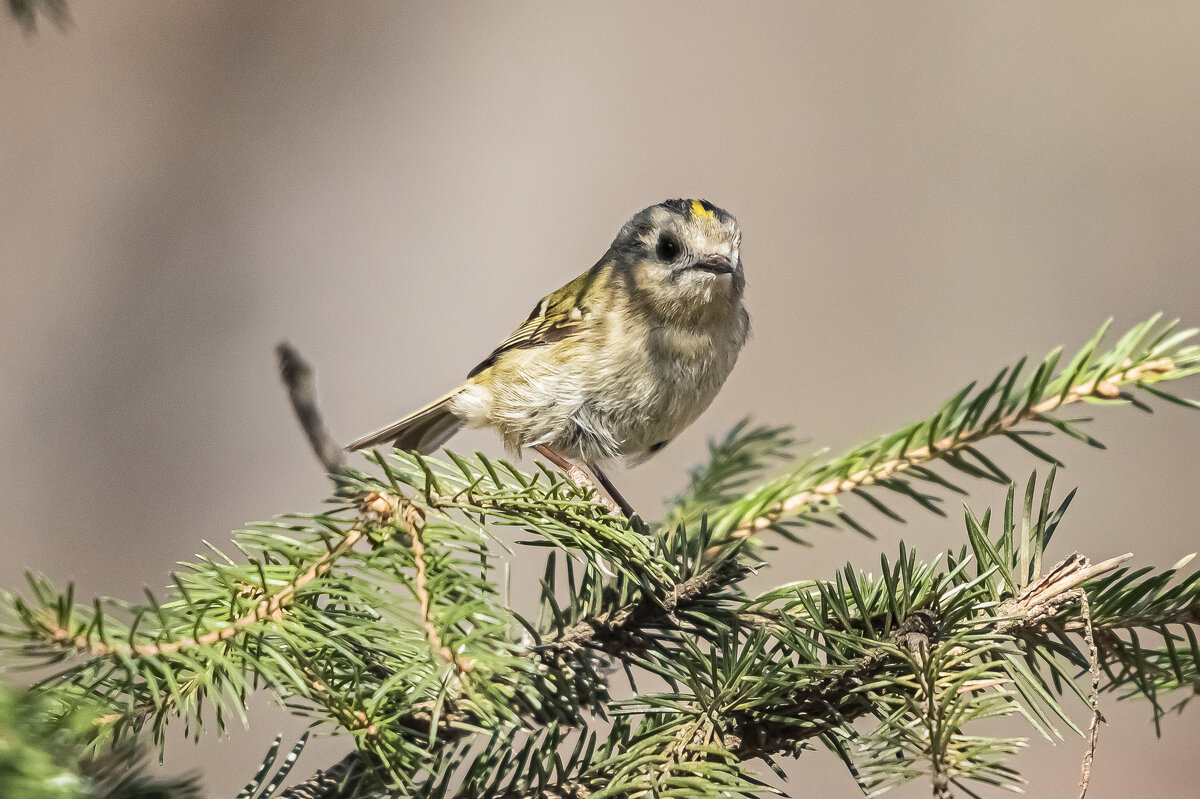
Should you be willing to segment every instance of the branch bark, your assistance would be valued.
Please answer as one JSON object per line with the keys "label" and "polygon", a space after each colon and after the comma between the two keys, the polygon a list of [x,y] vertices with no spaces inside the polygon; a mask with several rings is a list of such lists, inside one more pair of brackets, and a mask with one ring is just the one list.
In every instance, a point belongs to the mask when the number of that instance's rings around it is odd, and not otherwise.
{"label": "branch bark", "polygon": [[691,604],[735,583],[748,573],[748,568],[731,557],[682,582],[666,595],[661,603],[639,601],[579,622],[558,633],[546,637],[539,645],[538,651],[543,660],[553,660],[568,654],[590,649],[618,657],[628,654],[624,648],[632,642],[636,644],[637,633],[649,626],[671,618],[676,612],[684,610]]}

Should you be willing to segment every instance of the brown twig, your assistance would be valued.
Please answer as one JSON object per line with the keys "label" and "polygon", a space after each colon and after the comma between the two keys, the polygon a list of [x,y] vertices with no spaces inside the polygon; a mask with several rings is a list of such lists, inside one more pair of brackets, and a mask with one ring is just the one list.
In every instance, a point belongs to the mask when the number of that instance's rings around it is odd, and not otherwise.
{"label": "brown twig", "polygon": [[405,503],[411,536],[411,547],[414,559],[415,569],[414,592],[417,598],[422,625],[431,648],[442,660],[453,666],[460,675],[469,671],[474,664],[474,660],[462,658],[445,645],[432,618],[431,609],[432,600],[428,590],[425,551],[423,536],[424,526],[424,516],[416,507]]}
{"label": "brown twig", "polygon": [[1022,413],[998,421],[993,425],[982,425],[976,429],[907,451],[898,457],[858,471],[846,477],[831,478],[814,487],[780,501],[761,515],[742,524],[729,535],[733,537],[747,537],[772,525],[784,515],[795,512],[826,499],[850,492],[933,460],[949,451],[970,445],[1001,430],[1029,421],[1033,421],[1066,405],[1092,397],[1109,399],[1119,396],[1122,384],[1168,373],[1176,367],[1171,358],[1161,358],[1123,371],[1104,380],[1093,379],[1030,407]]}
{"label": "brown twig", "polygon": [[289,398],[297,419],[317,458],[327,472],[335,472],[345,465],[345,452],[333,439],[324,423],[316,401],[315,381],[312,368],[289,342],[283,340],[276,347],[280,375],[287,389]]}
{"label": "brown twig", "polygon": [[542,640],[539,650],[544,659],[552,660],[569,653],[592,649],[619,657],[636,654],[636,646],[630,647],[632,639],[647,626],[663,620],[668,620],[697,600],[706,597],[735,582],[750,570],[732,557],[682,582],[664,596],[659,603],[642,602],[630,604],[579,622]]}
{"label": "brown twig", "polygon": [[1080,597],[1077,589],[1084,583],[1116,569],[1134,556],[1130,552],[1092,565],[1087,558],[1076,553],[1061,561],[1044,577],[1026,587],[1018,597],[1007,601],[998,606],[996,615],[1011,618],[997,625],[997,633],[1008,634],[1019,628],[1026,628],[1050,618],[1063,606]]}
{"label": "brown twig", "polygon": [[1088,744],[1082,763],[1079,799],[1085,799],[1090,784],[1091,770],[1098,741],[1099,727],[1105,720],[1099,706],[1099,695],[1101,674],[1099,664],[1099,655],[1094,636],[1090,605],[1085,591],[1081,588],[1075,588],[1078,593],[1085,641],[1089,651],[1089,670],[1091,677],[1089,699],[1092,715],[1088,736]]}

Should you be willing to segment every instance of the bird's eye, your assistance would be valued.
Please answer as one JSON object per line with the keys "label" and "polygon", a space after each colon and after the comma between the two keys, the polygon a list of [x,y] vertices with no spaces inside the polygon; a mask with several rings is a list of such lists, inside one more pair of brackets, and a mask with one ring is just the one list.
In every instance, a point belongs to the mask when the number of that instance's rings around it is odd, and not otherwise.
{"label": "bird's eye", "polygon": [[680,252],[680,246],[677,240],[672,236],[668,234],[662,234],[658,240],[656,248],[656,255],[662,261],[667,262],[674,261],[678,256]]}

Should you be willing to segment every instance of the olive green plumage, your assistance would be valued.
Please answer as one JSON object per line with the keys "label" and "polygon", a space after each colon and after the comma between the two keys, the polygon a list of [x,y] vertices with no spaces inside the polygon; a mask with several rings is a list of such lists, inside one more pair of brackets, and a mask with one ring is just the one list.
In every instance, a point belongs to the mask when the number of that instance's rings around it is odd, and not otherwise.
{"label": "olive green plumage", "polygon": [[356,440],[346,448],[354,450],[390,442],[399,448],[428,452],[439,446],[463,426],[495,428],[511,450],[543,444],[570,458],[591,464],[619,458],[636,462],[659,450],[706,409],[728,376],[749,333],[749,317],[743,306],[744,277],[739,253],[740,231],[732,215],[702,200],[670,200],[641,211],[624,225],[601,260],[579,277],[539,301],[527,319],[468,375],[466,382],[443,397],[387,427]]}

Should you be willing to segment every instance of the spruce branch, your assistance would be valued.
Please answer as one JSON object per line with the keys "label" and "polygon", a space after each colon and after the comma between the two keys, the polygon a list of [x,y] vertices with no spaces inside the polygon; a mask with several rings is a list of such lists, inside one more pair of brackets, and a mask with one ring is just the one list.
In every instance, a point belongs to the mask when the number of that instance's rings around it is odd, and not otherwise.
{"label": "spruce branch", "polygon": [[[796,756],[815,738],[858,743],[865,761],[855,771],[873,790],[929,772],[937,795],[946,796],[966,778],[999,785],[1015,783],[1019,776],[998,757],[1016,753],[1021,743],[962,734],[962,723],[1025,711],[1036,724],[1037,714],[1017,704],[1026,690],[1039,702],[1052,701],[1043,683],[1022,667],[1025,652],[1042,651],[1064,621],[1080,627],[1086,640],[1088,606],[1126,576],[1127,554],[1095,563],[1075,553],[1023,586],[1017,595],[1001,602],[994,599],[1007,583],[999,577],[986,552],[978,550],[971,558],[951,557],[940,573],[902,555],[893,572],[904,586],[901,596],[888,597],[890,580],[858,576],[855,589],[847,579],[779,589],[749,604],[758,622],[736,644],[726,641],[713,648],[721,673],[708,686],[691,685],[691,693],[639,698],[638,703],[669,706],[676,716],[702,712],[718,732],[721,749],[740,762],[782,754]],[[557,796],[612,783],[594,763],[595,773],[586,770],[550,789],[519,794],[528,797]],[[795,661],[808,641],[827,638],[809,666]],[[870,715],[881,716],[881,727],[865,737],[850,725]],[[761,605],[791,597],[782,614],[763,614]],[[1003,549],[1019,533],[1009,525],[992,548]],[[900,768],[896,747],[911,747],[912,766]],[[669,743],[652,762],[658,767],[677,750]],[[975,577],[963,571],[970,562],[979,563]],[[895,601],[902,606],[881,614],[882,606]],[[1125,583],[1131,593],[1144,593],[1145,582],[1136,587]],[[837,653],[863,652],[841,661]],[[1084,645],[1095,659],[1097,650],[1085,640]],[[1044,533],[1051,516],[1039,523]],[[728,691],[724,705],[715,698]],[[898,624],[893,610],[905,614]],[[819,606],[805,599],[823,598]]]}
{"label": "spruce branch", "polygon": [[[1089,419],[1063,420],[1050,415],[1072,404],[1131,404],[1145,411],[1150,409],[1132,393],[1136,389],[1165,400],[1192,406],[1194,401],[1181,399],[1159,388],[1156,384],[1194,374],[1200,367],[1200,347],[1183,345],[1197,330],[1176,331],[1177,321],[1161,326],[1157,315],[1130,330],[1108,352],[1099,352],[1108,324],[1056,375],[1061,351],[1055,350],[1041,362],[1020,389],[1019,382],[1026,360],[1003,370],[978,392],[973,383],[951,398],[929,419],[859,447],[844,456],[816,467],[808,463],[712,514],[712,523],[733,539],[744,538],[768,529],[786,530],[781,526],[790,519],[811,524],[830,514],[851,528],[862,529],[837,503],[838,498],[851,493],[895,520],[901,517],[865,489],[880,485],[938,514],[940,498],[918,487],[922,483],[962,493],[960,486],[926,467],[939,461],[968,476],[1007,484],[1009,477],[976,447],[986,439],[1002,436],[1046,462],[1057,465],[1059,461],[1029,441],[1031,435],[1061,432],[1096,447],[1103,446],[1079,427]],[[1023,424],[1043,425],[1041,430],[1021,430]]]}
{"label": "spruce branch", "polygon": [[[865,490],[877,485],[894,489],[936,512],[935,498],[916,490],[900,478],[905,471],[915,473],[919,479],[963,493],[955,484],[923,467],[941,458],[967,474],[1007,481],[1007,475],[974,448],[981,441],[1001,434],[1023,443],[1016,429],[1024,422],[1040,422],[1094,445],[1100,444],[1077,428],[1083,420],[1068,422],[1052,418],[1049,414],[1071,403],[1106,401],[1144,405],[1122,390],[1124,386],[1141,387],[1167,400],[1184,402],[1150,385],[1155,382],[1183,377],[1200,369],[1200,348],[1179,346],[1197,331],[1176,332],[1174,322],[1159,328],[1157,316],[1129,331],[1109,353],[1097,353],[1108,327],[1107,323],[1059,375],[1054,377],[1057,351],[1038,366],[1022,391],[1016,389],[1024,361],[1004,371],[968,401],[973,384],[955,396],[929,420],[853,450],[850,454],[815,469],[806,463],[791,474],[715,512],[712,528],[735,527],[729,535],[734,541],[778,525],[788,513],[815,520],[809,512],[833,509],[851,526],[860,527],[832,502],[847,492],[868,499]],[[732,487],[721,484],[727,472],[751,473],[786,452],[792,442],[782,437],[784,429],[758,428],[740,437],[741,425],[720,444],[711,445],[711,467],[693,473],[691,486],[675,503],[668,517],[676,525],[696,515],[697,500],[723,498]],[[570,640],[605,646],[607,641],[622,642],[628,620],[638,618],[641,606],[636,598],[631,604],[579,623],[571,632]],[[731,571],[719,568],[725,557],[736,556],[718,534],[705,552],[705,559],[714,561],[714,571],[690,578],[689,588],[721,589],[736,581]],[[795,477],[814,486],[773,502],[769,499],[784,492]],[[978,458],[980,468],[961,460],[962,452]],[[886,512],[891,512],[878,498],[869,501]],[[764,507],[762,511],[748,513],[745,508]],[[923,439],[928,442],[914,447],[911,443]],[[953,430],[937,439],[939,431]],[[749,515],[751,522],[736,521]],[[667,525],[668,536],[676,528]]]}
{"label": "spruce branch", "polygon": [[[1019,425],[1038,422],[1094,445],[1099,444],[1078,429],[1079,420],[1062,421],[1048,415],[1061,407],[1078,402],[1116,401],[1145,406],[1125,391],[1127,386],[1145,389],[1158,396],[1172,397],[1150,387],[1151,382],[1185,376],[1196,368],[1196,350],[1178,346],[1190,333],[1170,335],[1170,328],[1149,339],[1156,319],[1133,330],[1107,355],[1096,355],[1099,334],[1058,378],[1053,378],[1056,353],[1041,364],[1023,390],[1016,390],[1021,365],[1003,373],[968,402],[969,391],[962,392],[929,421],[857,450],[848,457],[818,469],[802,467],[792,474],[803,476],[812,488],[784,496],[757,518],[756,529],[777,526],[787,512],[817,522],[806,510],[825,510],[836,495],[852,492],[859,496],[876,484],[911,497],[929,509],[935,509],[928,495],[913,489],[903,473],[956,491],[958,487],[925,467],[939,458],[972,477],[1008,478],[973,446],[989,437],[1003,434],[1029,450]],[[551,611],[552,627],[536,640],[540,656],[553,662],[589,649],[655,670],[662,667],[661,641],[652,641],[649,647],[634,632],[659,622],[673,622],[677,605],[704,604],[709,597],[735,584],[746,569],[736,557],[689,561],[686,556],[674,561],[678,577],[661,582],[657,590],[612,592],[625,600],[596,605],[569,625],[560,622],[574,610]],[[693,490],[683,495],[671,520],[680,527],[697,518],[693,509],[704,505],[692,499],[722,490],[717,463],[709,482],[703,472],[693,476]],[[744,455],[736,446],[713,449],[731,460]],[[743,474],[770,457],[754,458],[743,458]],[[792,476],[768,487],[777,497]],[[836,726],[825,716],[816,730],[827,731]],[[733,515],[717,510],[715,527]],[[711,604],[703,609],[711,620],[716,608]],[[976,459],[977,466],[962,460],[963,453]],[[928,443],[912,446],[923,437]],[[854,470],[850,464],[867,463]],[[937,439],[938,430],[948,431]]]}
{"label": "spruce branch", "polygon": [[160,657],[177,653],[183,650],[209,647],[232,639],[254,625],[269,620],[277,620],[299,590],[329,571],[335,561],[349,550],[364,537],[360,529],[350,529],[327,554],[316,561],[281,589],[258,603],[251,611],[196,637],[184,636],[175,640],[133,644],[125,641],[93,637],[90,633],[96,628],[89,626],[88,633],[73,635],[71,630],[60,625],[56,619],[41,618],[37,621],[49,641],[95,657]]}
{"label": "spruce branch", "polygon": [[144,749],[131,741],[103,752],[94,751],[95,733],[88,708],[80,707],[65,713],[53,698],[36,691],[19,690],[0,683],[0,795],[8,799],[201,799],[196,775],[179,778],[152,777]]}
{"label": "spruce branch", "polygon": [[[430,528],[421,510],[398,494],[375,491],[363,494],[358,515],[350,524],[321,516],[325,529],[289,527],[314,539],[307,544],[264,533],[242,533],[241,547],[249,555],[284,549],[299,550],[287,560],[298,576],[279,581],[276,576],[287,567],[260,560],[249,567],[211,561],[207,568],[177,581],[181,599],[161,607],[161,629],[135,632],[149,608],[133,608],[133,622],[121,624],[98,609],[86,617],[63,596],[39,584],[40,610],[27,606],[24,650],[59,658],[51,651],[69,641],[89,641],[92,658],[53,677],[49,685],[71,694],[97,691],[114,709],[103,721],[136,729],[147,720],[155,721],[157,736],[168,715],[190,712],[199,724],[202,700],[215,699],[218,727],[225,709],[239,710],[252,680],[264,682],[296,709],[329,719],[354,734],[361,750],[374,756],[370,771],[393,783],[405,780],[430,757],[421,740],[454,740],[454,726],[468,718],[486,725],[513,714],[510,674],[527,669],[508,642],[509,619],[480,603],[492,587],[453,564],[459,556],[442,552],[448,530],[440,523]],[[416,600],[418,638],[397,626],[397,585],[408,585]],[[253,600],[251,613],[212,612],[219,594],[235,588],[229,606]],[[43,621],[51,608],[58,608],[55,622],[71,635],[45,636]],[[477,685],[458,684],[481,661],[483,676]],[[439,665],[450,663],[459,676],[451,684],[442,677]],[[180,636],[181,629],[201,630],[230,618],[219,630]],[[310,561],[318,542],[327,543],[324,556]],[[370,551],[354,550],[354,544],[371,540]],[[42,625],[41,644],[27,638]],[[454,545],[470,558],[477,558],[457,540]],[[348,559],[353,563],[331,571],[332,564]]]}
{"label": "spruce branch", "polygon": [[[812,617],[798,594],[788,611],[750,629],[737,645],[728,640],[713,648],[721,673],[708,686],[691,685],[692,693],[642,697],[627,707],[652,714],[655,706],[670,707],[675,717],[689,719],[649,762],[660,769],[699,728],[699,718],[709,719],[721,751],[741,762],[782,754],[796,756],[814,739],[863,740],[863,756],[879,758],[878,769],[864,763],[858,771],[875,788],[921,775],[921,767],[897,768],[896,746],[912,746],[916,760],[926,759],[938,795],[950,795],[952,786],[966,777],[996,784],[1011,784],[1018,776],[994,756],[1015,754],[1021,744],[959,733],[961,722],[1017,712],[1016,695],[1005,686],[1018,681],[1041,685],[1019,667],[1021,647],[1041,648],[1049,635],[1048,620],[1069,618],[1077,624],[1087,616],[1087,603],[1106,589],[1096,581],[1119,576],[1127,555],[1094,563],[1074,553],[1006,602],[994,601],[994,567],[984,568],[973,578],[961,569],[969,560],[950,561],[941,573],[902,558],[897,568],[911,577],[901,601],[919,600],[932,610],[913,609],[886,634],[888,619],[870,610],[871,631],[859,626],[853,637],[840,625],[841,635],[822,626],[830,620]],[[871,644],[865,653],[839,663],[833,655],[840,647],[831,640],[822,650],[827,657],[804,668],[794,661],[796,651],[772,646],[765,641],[783,642],[798,630],[797,625],[841,641],[843,646]],[[516,794],[524,797],[585,796],[594,788],[614,783],[598,758],[573,777],[549,788]],[[855,618],[853,593],[842,579],[801,589],[806,594],[822,594],[832,603],[840,595],[848,604],[842,613]],[[850,725],[865,716],[883,714],[883,727],[864,740]],[[877,584],[858,583],[868,605],[885,600]],[[797,589],[780,589],[751,604],[756,606],[788,595]],[[621,781],[621,795],[636,795],[637,787]],[[463,793],[472,796],[512,796],[508,793]],[[888,715],[888,701],[898,708],[899,716]]]}
{"label": "spruce branch", "polygon": [[[744,495],[746,482],[791,450],[784,430],[744,426],[720,443],[657,528],[611,515],[567,476],[543,466],[531,474],[485,456],[433,458],[402,452],[369,454],[374,475],[332,461],[310,369],[290,347],[280,350],[281,373],[305,434],[334,482],[334,510],[239,531],[236,558],[215,552],[177,575],[165,601],[79,607],[71,594],[34,577],[31,599],[7,598],[17,623],[4,637],[26,659],[68,664],[40,688],[69,706],[89,694],[101,699],[105,733],[117,738],[151,723],[158,740],[170,718],[225,725],[255,688],[266,687],[293,710],[351,733],[356,751],[333,768],[281,794],[290,797],[456,796],[758,796],[765,790],[749,771],[751,760],[798,754],[818,739],[843,756],[863,785],[880,788],[926,773],[944,795],[968,780],[1007,786],[1020,779],[1005,762],[1019,744],[972,734],[973,721],[1019,712],[1043,735],[1072,724],[1060,697],[1076,693],[1098,719],[1097,690],[1078,683],[1086,673],[1104,690],[1156,697],[1199,682],[1200,577],[1126,569],[1121,558],[1095,563],[1075,555],[1042,574],[1042,558],[1071,498],[1052,504],[1053,470],[1038,505],[1033,479],[1018,502],[1016,486],[975,445],[1004,435],[1050,463],[1058,460],[1027,440],[1031,432],[1061,432],[1095,445],[1076,421],[1050,415],[1065,405],[1084,402],[1144,405],[1137,392],[1189,405],[1161,389],[1161,382],[1200,370],[1200,351],[1151,319],[1099,355],[1099,336],[1057,375],[1054,353],[1019,388],[1019,365],[974,394],[965,389],[929,419],[822,464],[810,460]],[[998,536],[989,531],[990,514],[966,513],[968,547],[927,562],[905,549],[875,577],[847,568],[828,581],[804,581],[748,600],[740,583],[757,565],[743,529],[755,519],[787,534],[796,524],[854,523],[838,503],[849,493],[896,517],[884,498],[893,494],[940,513],[930,489],[963,490],[932,467],[943,462],[963,474],[1011,483]],[[540,619],[527,620],[499,602],[491,527],[517,527],[531,545],[548,551]],[[648,672],[664,679],[671,692],[613,700],[605,666],[619,660],[631,679]],[[596,718],[613,718],[614,728],[598,734]],[[258,799],[280,788],[273,779]]]}
{"label": "spruce branch", "polygon": [[[1036,520],[1027,515],[1025,527],[1032,530],[1022,543],[1013,520],[1013,497],[1010,492],[1001,539],[992,543],[986,536],[987,520],[968,515],[978,576],[967,581],[962,557],[948,559],[945,577],[935,579],[927,568],[913,568],[903,554],[899,564],[871,581],[848,570],[835,584],[797,586],[783,616],[767,614],[768,623],[786,635],[798,625],[821,629],[823,615],[838,618],[836,639],[821,647],[822,658],[795,675],[837,668],[785,700],[744,715],[732,738],[754,754],[795,753],[812,737],[834,734],[854,736],[847,725],[864,715],[885,713],[896,692],[897,669],[916,675],[939,653],[961,659],[969,653],[977,664],[961,671],[957,681],[961,717],[979,718],[1012,711],[1001,704],[1020,696],[1026,700],[1020,710],[1039,726],[1048,718],[1035,710],[1038,703],[1051,703],[1046,683],[1020,664],[1026,658],[1063,659],[1082,668],[1094,680],[1088,701],[1092,716],[1084,774],[1085,789],[1100,716],[1095,697],[1104,650],[1091,642],[1092,628],[1098,639],[1132,620],[1115,613],[1097,620],[1093,609],[1098,602],[1117,603],[1113,588],[1118,585],[1124,610],[1136,612],[1146,596],[1160,595],[1159,604],[1176,610],[1186,604],[1196,608],[1196,573],[1175,587],[1162,590],[1176,575],[1178,567],[1141,581],[1147,569],[1130,575],[1122,566],[1129,554],[1093,564],[1077,554],[1064,559],[1044,576],[1035,573],[1023,579],[1024,546],[1044,546],[1062,516],[1045,502]],[[1015,775],[988,757],[1013,748],[996,740],[981,741],[952,731],[939,739],[940,719],[930,715],[928,702],[935,685],[955,672],[942,666],[918,679],[907,716],[886,718],[882,731],[866,739],[866,751],[879,765],[858,771],[875,787],[915,776],[921,769],[901,770],[892,754],[897,742],[909,737],[915,758],[926,758],[936,791],[944,792],[963,775],[1001,785]],[[892,591],[900,584],[927,609],[915,611]],[[764,618],[760,604],[789,596],[783,588],[753,603],[756,618]],[[1083,646],[1065,644],[1062,633],[1068,627],[1082,632]],[[842,649],[866,648],[866,653],[839,663],[836,654]],[[1014,660],[1007,640],[1020,647],[1022,661]],[[1012,584],[1019,587],[1016,596],[1000,599]],[[819,608],[840,606],[839,613],[819,612]],[[919,726],[895,723],[910,716]],[[957,633],[946,621],[961,619]],[[812,721],[807,727],[794,724],[799,718]],[[1017,687],[1014,695],[1003,687],[1010,683]],[[807,597],[822,597],[820,606]]]}
{"label": "spruce branch", "polygon": [[635,650],[627,648],[647,627],[665,622],[678,622],[674,615],[689,608],[691,604],[737,582],[749,572],[749,567],[733,558],[728,558],[711,569],[707,569],[670,588],[657,602],[633,602],[582,620],[559,632],[550,632],[539,644],[538,651],[545,658],[552,659],[591,648],[618,657],[633,655]]}
{"label": "spruce branch", "polygon": [[1168,357],[1136,365],[1127,362],[1122,370],[1103,378],[1096,376],[1078,385],[1069,386],[1064,393],[1057,393],[1012,415],[1001,414],[976,427],[968,427],[934,442],[902,451],[899,456],[857,471],[844,478],[832,477],[810,489],[790,496],[761,515],[737,528],[731,535],[744,537],[775,524],[783,514],[793,513],[832,497],[853,492],[961,449],[966,449],[984,439],[1010,430],[1025,422],[1046,421],[1046,415],[1070,404],[1090,399],[1117,399],[1121,397],[1120,386],[1145,380],[1164,379],[1177,370],[1176,364]]}
{"label": "spruce branch", "polygon": [[71,18],[66,0],[8,0],[9,11],[13,18],[23,26],[28,34],[34,33],[37,29],[39,17],[45,17],[61,30],[70,26]]}

